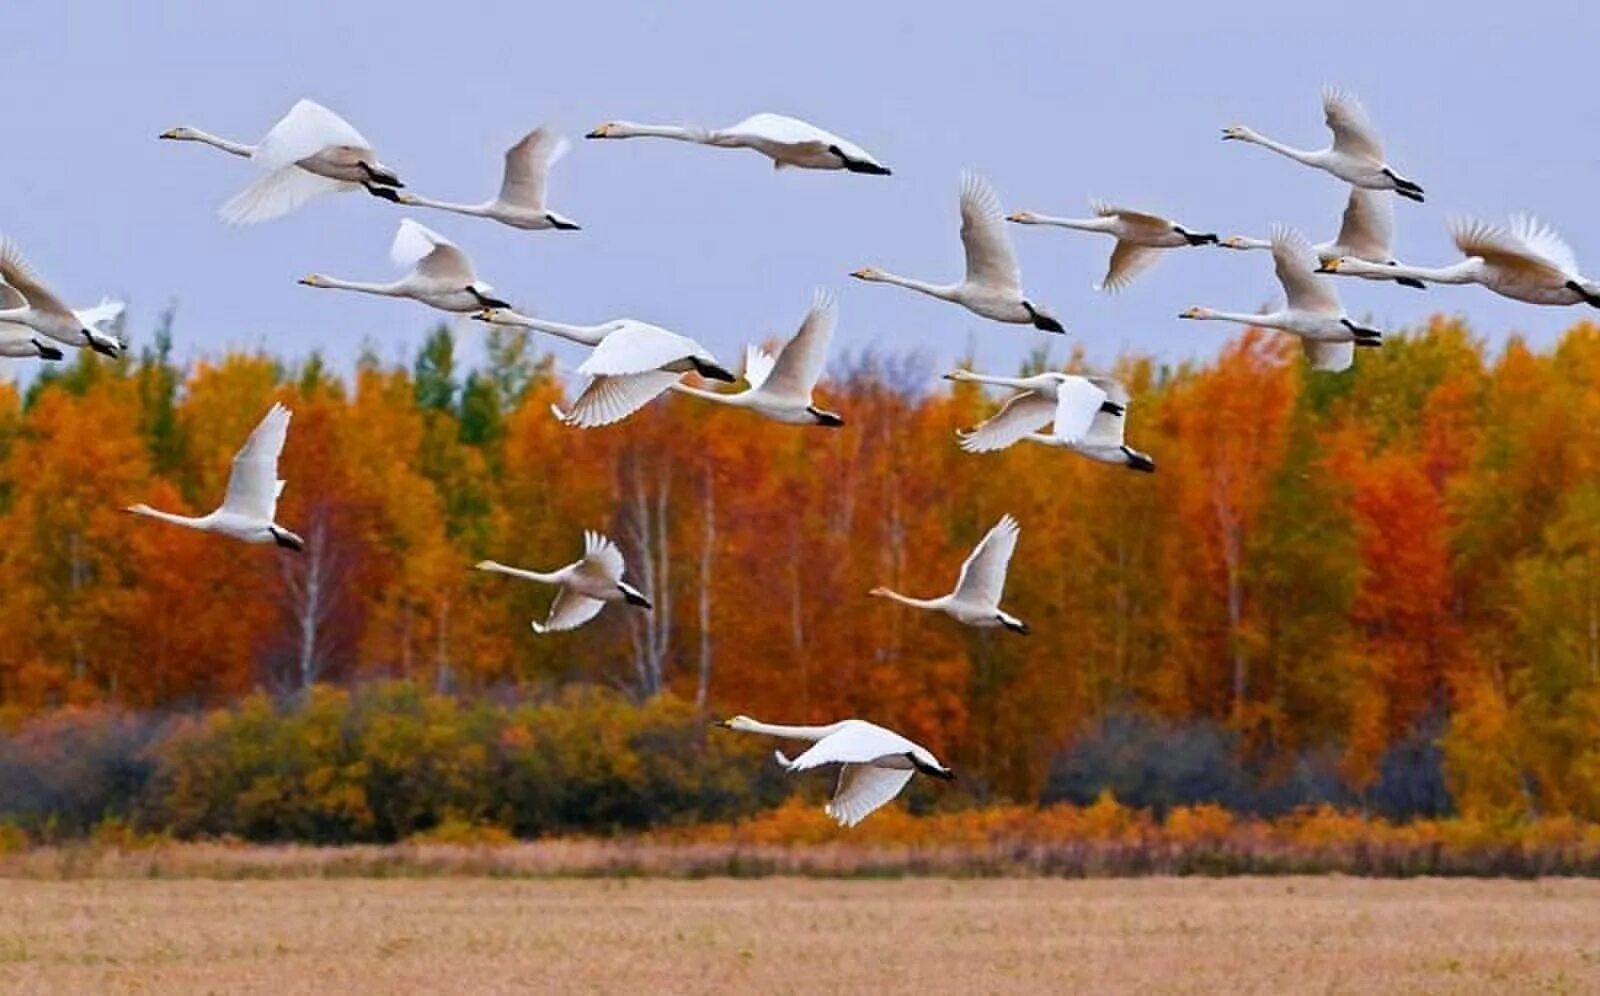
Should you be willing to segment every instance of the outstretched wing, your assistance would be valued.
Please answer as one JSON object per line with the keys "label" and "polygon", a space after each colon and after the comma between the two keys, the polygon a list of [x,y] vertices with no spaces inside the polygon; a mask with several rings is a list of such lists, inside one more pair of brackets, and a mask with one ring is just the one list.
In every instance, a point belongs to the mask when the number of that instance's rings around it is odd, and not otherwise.
{"label": "outstretched wing", "polygon": [[401,220],[390,250],[390,257],[397,266],[414,268],[416,275],[449,290],[461,290],[477,282],[475,271],[469,257],[454,243],[418,222],[407,218]]}
{"label": "outstretched wing", "polygon": [[15,242],[6,239],[0,241],[0,281],[21,295],[29,306],[37,310],[63,316],[70,314],[70,309],[46,287],[28,263]]}
{"label": "outstretched wing", "polygon": [[574,592],[564,587],[559,589],[552,603],[546,621],[542,624],[534,620],[530,625],[536,633],[543,634],[572,630],[591,620],[604,607],[604,602]]}
{"label": "outstretched wing", "polygon": [[585,539],[585,551],[583,562],[592,572],[615,582],[620,582],[624,571],[624,561],[621,551],[608,537],[600,533],[586,530],[584,535]]}
{"label": "outstretched wing", "polygon": [[314,101],[302,99],[264,136],[251,157],[265,169],[274,171],[298,162],[332,146],[346,146],[361,149],[371,149],[370,143],[342,117]]}
{"label": "outstretched wing", "polygon": [[623,420],[666,391],[682,376],[672,371],[651,370],[635,374],[594,377],[568,410],[553,409],[562,423],[579,428],[592,428],[611,424]]}
{"label": "outstretched wing", "polygon": [[1321,315],[1338,315],[1342,313],[1342,307],[1329,281],[1316,275],[1311,265],[1312,251],[1308,243],[1296,231],[1280,226],[1274,228],[1272,235],[1272,252],[1277,276],[1286,293],[1288,308]]}
{"label": "outstretched wing", "polygon": [[614,376],[656,371],[669,364],[674,364],[703,352],[697,344],[686,337],[643,322],[625,321],[607,334],[578,368],[578,372],[590,376]]}
{"label": "outstretched wing", "polygon": [[1069,377],[1058,386],[1058,397],[1054,415],[1053,435],[1066,442],[1075,443],[1081,441],[1090,428],[1096,415],[1107,400],[1107,392],[1086,378],[1078,377]]}
{"label": "outstretched wing", "polygon": [[1131,228],[1137,229],[1153,237],[1171,233],[1174,223],[1169,219],[1149,213],[1136,211],[1124,208],[1097,199],[1090,202],[1092,211],[1100,217],[1115,217]]}
{"label": "outstretched wing", "polygon": [[775,363],[774,357],[758,346],[747,345],[745,354],[744,377],[751,391],[758,390],[769,378]]}
{"label": "outstretched wing", "polygon": [[845,764],[841,768],[834,795],[825,808],[825,812],[845,827],[855,826],[869,814],[893,800],[904,788],[914,775],[914,767],[888,768],[862,764]]}
{"label": "outstretched wing", "polygon": [[276,504],[282,485],[278,477],[278,462],[285,443],[292,412],[280,404],[274,404],[256,427],[234,458],[222,511],[269,523],[275,518]]}
{"label": "outstretched wing", "polygon": [[965,252],[967,281],[985,285],[997,291],[1014,293],[1021,297],[1021,282],[1020,271],[1006,230],[1001,204],[988,182],[976,174],[966,171],[962,175],[960,205],[962,221],[961,236]]}
{"label": "outstretched wing", "polygon": [[115,320],[120,317],[125,309],[125,302],[108,299],[102,299],[98,304],[89,308],[81,309],[74,312],[79,322],[86,327],[97,330],[101,324]]}
{"label": "outstretched wing", "polygon": [[1097,289],[1107,292],[1115,292],[1124,288],[1156,261],[1158,250],[1124,240],[1118,240],[1111,255],[1107,272]]}
{"label": "outstretched wing", "polygon": [[984,537],[962,565],[954,595],[959,599],[972,603],[998,607],[1003,591],[1008,565],[1014,551],[1020,530],[1018,522],[1007,513]]}
{"label": "outstretched wing", "polygon": [[1130,402],[1130,396],[1125,386],[1115,379],[1103,377],[1086,378],[1105,393],[1105,402],[1097,409],[1083,438],[1083,442],[1090,445],[1115,447],[1123,445],[1125,432],[1126,412]]}
{"label": "outstretched wing", "polygon": [[1056,402],[1031,390],[1018,393],[1009,398],[996,414],[961,436],[960,446],[964,451],[972,453],[989,452],[1007,448],[1029,435],[1040,430],[1056,416]]}
{"label": "outstretched wing", "polygon": [[1311,368],[1318,371],[1337,372],[1349,369],[1353,363],[1355,344],[1351,342],[1327,342],[1302,339],[1302,347]]}
{"label": "outstretched wing", "polygon": [[833,295],[825,290],[818,290],[797,334],[783,346],[761,388],[769,395],[809,403],[813,390],[823,371],[837,316],[837,307]]}
{"label": "outstretched wing", "polygon": [[246,225],[274,219],[298,209],[308,201],[323,194],[349,189],[354,185],[311,173],[291,163],[276,169],[261,177],[222,206],[218,214],[226,224]]}
{"label": "outstretched wing", "polygon": [[1386,193],[1353,186],[1343,215],[1337,242],[1349,254],[1370,262],[1386,263],[1390,260],[1393,223],[1391,199]]}
{"label": "outstretched wing", "polygon": [[1325,120],[1333,135],[1333,149],[1339,152],[1361,157],[1380,163],[1384,160],[1383,150],[1375,129],[1362,106],[1353,94],[1334,88],[1324,88],[1322,96]]}
{"label": "outstretched wing", "polygon": [[1470,257],[1479,257],[1492,266],[1517,272],[1569,279],[1576,273],[1576,263],[1570,247],[1551,229],[1532,218],[1520,215],[1512,217],[1512,227],[1508,229],[1469,219],[1458,220],[1452,223],[1452,234],[1459,251]]}
{"label": "outstretched wing", "polygon": [[504,203],[531,210],[542,210],[545,206],[548,188],[549,170],[570,150],[570,143],[547,126],[540,126],[507,150],[502,185],[498,199]]}

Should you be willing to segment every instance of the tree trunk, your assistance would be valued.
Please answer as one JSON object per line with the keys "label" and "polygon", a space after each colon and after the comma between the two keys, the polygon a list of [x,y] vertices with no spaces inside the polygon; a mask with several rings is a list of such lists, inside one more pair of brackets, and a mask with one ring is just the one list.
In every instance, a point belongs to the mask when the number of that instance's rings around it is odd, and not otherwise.
{"label": "tree trunk", "polygon": [[714,477],[708,459],[704,472],[702,503],[702,543],[699,569],[700,579],[698,621],[700,633],[700,659],[695,701],[696,711],[703,711],[707,701],[712,668],[711,603],[713,555],[716,537],[716,522],[714,488]]}

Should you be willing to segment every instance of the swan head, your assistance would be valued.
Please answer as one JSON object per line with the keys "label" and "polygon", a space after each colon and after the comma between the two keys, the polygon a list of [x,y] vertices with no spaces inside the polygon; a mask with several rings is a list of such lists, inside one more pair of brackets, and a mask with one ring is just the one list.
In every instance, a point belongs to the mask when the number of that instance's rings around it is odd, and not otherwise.
{"label": "swan head", "polygon": [[179,126],[167,130],[161,133],[158,138],[164,140],[197,140],[198,136],[194,129],[184,126]]}
{"label": "swan head", "polygon": [[1316,272],[1321,273],[1334,274],[1340,272],[1341,268],[1347,265],[1348,259],[1344,257],[1332,257],[1320,260]]}
{"label": "swan head", "polygon": [[312,287],[329,287],[329,278],[321,274],[313,273],[301,278],[298,282],[301,285]]}
{"label": "swan head", "polygon": [[865,281],[879,281],[883,280],[884,276],[883,272],[873,267],[863,267],[850,273],[850,276]]}
{"label": "swan head", "polygon": [[1247,127],[1240,125],[1231,125],[1222,129],[1222,140],[1252,140],[1255,136],[1253,131]]}
{"label": "swan head", "polygon": [[622,122],[611,121],[600,124],[585,135],[586,139],[596,139],[626,137],[625,133],[626,127]]}
{"label": "swan head", "polygon": [[1220,240],[1217,244],[1224,248],[1239,250],[1246,250],[1251,248],[1246,239],[1241,236],[1230,236]]}
{"label": "swan head", "polygon": [[1211,318],[1214,313],[1209,309],[1203,307],[1195,306],[1187,309],[1179,314],[1179,319],[1192,319],[1199,320]]}
{"label": "swan head", "polygon": [[737,715],[730,718],[716,722],[715,725],[719,727],[734,730],[751,731],[755,726],[759,725],[756,720],[744,715]]}
{"label": "swan head", "polygon": [[960,382],[973,380],[973,376],[972,372],[963,368],[958,368],[948,372],[943,375],[943,379]]}
{"label": "swan head", "polygon": [[1020,224],[1036,224],[1038,221],[1038,217],[1035,213],[1028,211],[1015,211],[1006,216],[1007,221]]}

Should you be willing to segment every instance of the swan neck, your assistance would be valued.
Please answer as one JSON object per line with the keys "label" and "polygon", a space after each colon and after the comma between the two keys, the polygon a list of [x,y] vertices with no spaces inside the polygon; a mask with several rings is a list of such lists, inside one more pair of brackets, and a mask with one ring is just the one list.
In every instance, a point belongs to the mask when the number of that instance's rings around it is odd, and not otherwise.
{"label": "swan neck", "polygon": [[567,339],[581,344],[593,346],[599,344],[605,337],[608,327],[604,325],[588,326],[557,322],[525,316],[518,316],[514,324],[537,331]]}
{"label": "swan neck", "polygon": [[1031,223],[1041,225],[1093,232],[1106,232],[1114,230],[1117,221],[1111,218],[1077,219],[1040,215],[1036,215]]}
{"label": "swan neck", "polygon": [[663,125],[623,123],[614,127],[607,137],[623,138],[640,137],[657,137],[702,144],[708,144],[712,138],[711,134],[704,130],[675,125]]}
{"label": "swan neck", "polygon": [[745,729],[753,732],[792,739],[816,741],[835,733],[842,724],[838,723],[821,726],[789,725],[764,723],[752,720]]}
{"label": "swan neck", "polygon": [[879,281],[903,287],[944,300],[950,301],[955,299],[956,286],[936,284],[881,271],[875,279]]}
{"label": "swan neck", "polygon": [[1310,151],[1296,148],[1254,132],[1248,132],[1243,138],[1243,140],[1256,144],[1282,155],[1306,164],[1316,165],[1316,154]]}
{"label": "swan neck", "polygon": [[344,280],[337,278],[323,277],[317,286],[385,296],[399,296],[399,290],[397,285],[393,283],[376,283]]}
{"label": "swan neck", "polygon": [[921,599],[905,595],[886,588],[879,588],[878,594],[905,605],[922,609],[935,609],[942,608],[943,599]]}
{"label": "swan neck", "polygon": [[678,382],[671,385],[671,389],[684,394],[714,402],[729,405],[739,405],[739,399],[749,392],[739,392],[728,394],[703,389]]}
{"label": "swan neck", "polygon": [[415,206],[473,216],[488,216],[490,204],[470,204],[437,200],[419,195],[405,195],[401,202],[409,206]]}
{"label": "swan neck", "polygon": [[209,145],[236,156],[248,158],[253,156],[256,150],[256,146],[237,142],[196,129],[189,129],[189,133],[178,138],[181,140],[194,141]]}
{"label": "swan neck", "polygon": [[191,517],[167,512],[153,508],[147,505],[140,504],[128,508],[128,512],[186,527],[203,530],[208,529],[210,524],[210,517]]}
{"label": "swan neck", "polygon": [[492,561],[485,561],[478,564],[478,569],[547,584],[553,584],[560,583],[560,578],[555,575],[519,568],[512,567]]}

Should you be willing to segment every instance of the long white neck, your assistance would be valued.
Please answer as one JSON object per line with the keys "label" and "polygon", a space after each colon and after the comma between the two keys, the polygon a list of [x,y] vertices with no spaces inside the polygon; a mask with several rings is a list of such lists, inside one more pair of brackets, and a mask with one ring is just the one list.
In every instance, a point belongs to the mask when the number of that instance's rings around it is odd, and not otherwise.
{"label": "long white neck", "polygon": [[1351,258],[1342,259],[1339,264],[1339,273],[1360,276],[1380,277],[1385,279],[1406,278],[1441,284],[1464,284],[1478,282],[1482,273],[1482,260],[1476,256],[1444,267],[1421,267],[1402,264],[1382,265]]}
{"label": "long white neck", "polygon": [[1199,320],[1228,321],[1258,327],[1278,328],[1282,326],[1286,319],[1286,313],[1279,311],[1256,314],[1230,312],[1225,311],[1211,310],[1193,317]]}
{"label": "long white neck", "polygon": [[657,125],[626,122],[618,122],[609,127],[605,138],[657,137],[702,144],[711,143],[714,134],[704,129],[672,125]]}
{"label": "long white neck", "polygon": [[903,287],[947,301],[955,301],[959,284],[935,284],[886,272],[879,271],[875,276],[866,279],[873,281],[891,284]]}
{"label": "long white neck", "polygon": [[353,291],[370,294],[395,297],[404,296],[402,282],[376,283],[343,280],[338,278],[328,277],[322,277],[315,286]]}
{"label": "long white neck", "polygon": [[1240,250],[1268,250],[1272,249],[1272,243],[1268,240],[1239,236],[1224,239],[1220,244],[1224,248]]}
{"label": "long white neck", "polygon": [[132,513],[161,520],[170,523],[199,530],[210,530],[211,516],[194,517],[179,515],[158,510],[144,504],[129,506],[126,510]]}
{"label": "long white neck", "polygon": [[548,584],[556,584],[562,580],[554,573],[549,574],[507,566],[493,561],[486,560],[475,565],[478,570],[488,571]]}
{"label": "long white neck", "polygon": [[971,382],[1022,389],[1027,389],[1031,386],[1028,378],[1011,377],[979,374],[967,371],[953,371],[949,378],[959,382]]}
{"label": "long white neck", "polygon": [[1284,156],[1309,165],[1321,166],[1321,152],[1299,149],[1282,143],[1255,132],[1247,130],[1240,135],[1239,140],[1250,142],[1261,146]]}
{"label": "long white neck", "polygon": [[256,146],[237,142],[219,137],[200,130],[190,128],[185,134],[172,136],[174,140],[194,141],[209,145],[236,156],[248,158],[253,156],[256,150]]}
{"label": "long white neck", "polygon": [[593,346],[599,344],[614,327],[613,323],[589,326],[568,324],[535,318],[512,312],[504,314],[496,324],[512,325],[546,333],[567,339],[581,344]]}
{"label": "long white neck", "polygon": [[1091,219],[1075,219],[1034,214],[1019,223],[1051,226],[1093,232],[1114,232],[1118,224],[1117,218],[1099,217]]}
{"label": "long white neck", "polygon": [[791,739],[817,741],[838,731],[843,724],[837,723],[821,726],[808,726],[773,724],[751,720],[737,728],[749,732],[759,733]]}
{"label": "long white neck", "polygon": [[943,596],[931,599],[920,599],[905,595],[883,587],[873,589],[871,594],[887,598],[905,605],[921,609],[931,609],[935,610],[943,608],[948,596]]}
{"label": "long white neck", "polygon": [[678,382],[674,382],[669,389],[688,395],[714,402],[735,407],[747,407],[747,398],[755,392],[748,390],[726,393],[715,392],[694,387]]}
{"label": "long white neck", "polygon": [[400,199],[403,204],[410,206],[417,206],[472,216],[483,217],[490,215],[493,201],[476,204],[468,204],[435,200],[427,197],[411,194],[403,194]]}

